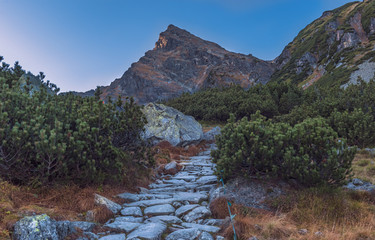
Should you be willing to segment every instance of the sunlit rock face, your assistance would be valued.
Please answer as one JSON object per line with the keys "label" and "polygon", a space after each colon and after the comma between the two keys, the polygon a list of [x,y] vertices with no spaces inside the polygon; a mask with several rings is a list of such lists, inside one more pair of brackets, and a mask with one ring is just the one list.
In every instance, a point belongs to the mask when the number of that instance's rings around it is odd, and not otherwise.
{"label": "sunlit rock face", "polygon": [[248,88],[255,84],[268,82],[275,69],[274,64],[270,62],[258,59],[250,55],[246,55],[230,52],[212,42],[206,41],[184,30],[170,24],[167,30],[161,33],[158,40],[155,45],[154,49],[146,52],[144,56],[137,62],[132,64],[130,68],[125,72],[121,78],[117,79],[107,87],[103,88],[103,99],[110,95],[113,98],[131,96],[140,104],[173,98],[178,96],[185,92],[195,92],[200,89],[204,88],[222,86],[228,86],[231,84],[238,84],[244,88]]}

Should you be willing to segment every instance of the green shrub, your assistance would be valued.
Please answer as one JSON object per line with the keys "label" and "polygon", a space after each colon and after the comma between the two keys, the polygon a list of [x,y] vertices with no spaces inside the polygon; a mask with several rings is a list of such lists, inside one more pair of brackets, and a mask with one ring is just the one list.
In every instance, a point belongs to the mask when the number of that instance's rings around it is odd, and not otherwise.
{"label": "green shrub", "polygon": [[251,122],[245,118],[238,122],[234,122],[234,116],[232,116],[228,123],[223,129],[221,134],[217,139],[217,143],[218,149],[212,153],[213,158],[217,165],[217,170],[226,179],[238,176],[263,175],[288,179],[292,178],[297,180],[302,184],[310,186],[325,183],[335,185],[342,184],[351,171],[351,163],[354,157],[355,149],[349,149],[343,139],[338,139],[337,134],[322,118],[307,119],[301,123],[297,124],[293,127],[284,123],[274,123],[267,121],[258,113],[253,116]]}
{"label": "green shrub", "polygon": [[88,183],[102,183],[108,181],[121,181],[128,171],[129,166],[134,158],[143,159],[144,149],[140,144],[140,134],[146,121],[140,109],[132,99],[125,102],[118,101],[114,104],[110,99],[106,105],[98,97],[86,98],[70,95],[47,94],[46,85],[39,90],[30,94],[31,85],[26,85],[22,91],[12,68],[2,69],[0,76],[0,177],[16,183],[36,185],[59,181],[72,181],[83,184]]}

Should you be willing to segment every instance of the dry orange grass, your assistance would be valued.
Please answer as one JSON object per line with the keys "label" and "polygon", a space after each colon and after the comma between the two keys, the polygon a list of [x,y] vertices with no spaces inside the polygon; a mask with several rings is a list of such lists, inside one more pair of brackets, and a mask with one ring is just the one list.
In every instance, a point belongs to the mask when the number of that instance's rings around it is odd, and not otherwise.
{"label": "dry orange grass", "polygon": [[[339,190],[332,190],[331,189],[309,189],[290,192],[287,196],[282,197],[270,203],[275,208],[272,212],[250,208],[234,204],[231,207],[232,214],[236,214],[234,223],[237,235],[241,239],[247,239],[255,235],[259,239],[315,239],[344,240],[375,239],[375,215],[374,196],[368,193]],[[214,218],[224,218],[229,216],[225,198],[218,198],[210,206]],[[232,225],[227,222],[223,227],[220,233],[228,239],[233,239],[233,233]],[[308,233],[305,236],[298,233],[298,229],[307,229]],[[321,232],[323,236],[317,236],[315,232]]]}

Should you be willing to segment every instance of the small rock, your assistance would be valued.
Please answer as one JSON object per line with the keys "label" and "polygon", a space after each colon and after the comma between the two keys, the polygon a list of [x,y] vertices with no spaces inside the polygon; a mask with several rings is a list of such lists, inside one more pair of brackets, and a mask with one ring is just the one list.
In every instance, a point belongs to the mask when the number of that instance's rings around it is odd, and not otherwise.
{"label": "small rock", "polygon": [[131,239],[138,238],[148,240],[161,239],[162,234],[166,231],[167,227],[165,224],[157,223],[148,223],[140,226],[132,232],[129,234],[127,239]]}
{"label": "small rock", "polygon": [[160,222],[160,221],[164,223],[169,223],[167,224],[171,223],[178,224],[182,223],[182,220],[175,216],[161,215],[163,216],[158,216],[152,217],[146,220],[145,222]]}
{"label": "small rock", "polygon": [[307,229],[301,229],[297,231],[299,232],[298,233],[301,235],[305,235],[309,232],[308,231]]}
{"label": "small rock", "polygon": [[144,209],[144,214],[147,215],[155,216],[156,215],[166,215],[171,214],[175,212],[175,208],[172,205],[168,204],[165,204],[161,205],[157,205],[148,207]]}
{"label": "small rock", "polygon": [[181,224],[183,227],[197,229],[204,231],[213,233],[217,233],[220,229],[221,228],[213,226],[197,224],[193,223],[183,223]]}
{"label": "small rock", "polygon": [[130,232],[141,225],[141,223],[128,222],[118,221],[115,220],[115,222],[109,224],[105,224],[104,226],[116,230],[120,231],[124,231],[128,233]]}
{"label": "small rock", "polygon": [[176,161],[173,161],[169,163],[164,166],[164,170],[166,174],[176,174],[178,171],[177,165]]}
{"label": "small rock", "polygon": [[143,216],[142,212],[140,208],[141,207],[127,207],[122,210],[121,209],[121,214],[125,216],[136,216],[140,217]]}
{"label": "small rock", "polygon": [[140,193],[145,194],[151,193],[150,192],[150,190],[142,187],[139,187]]}
{"label": "small rock", "polygon": [[192,222],[201,218],[205,218],[211,216],[211,212],[210,211],[207,207],[202,206],[194,209],[183,217],[184,221],[188,222]]}
{"label": "small rock", "polygon": [[256,230],[260,231],[264,228],[263,227],[257,224],[255,224],[254,227]]}
{"label": "small rock", "polygon": [[124,240],[126,239],[126,235],[124,234],[116,234],[112,235],[108,235],[100,238],[99,240]]}
{"label": "small rock", "polygon": [[358,186],[362,186],[363,185],[363,181],[357,178],[354,178],[352,182],[353,182],[354,185]]}
{"label": "small rock", "polygon": [[318,237],[322,237],[323,235],[323,233],[319,231],[315,232],[314,235]]}
{"label": "small rock", "polygon": [[93,211],[92,210],[88,210],[90,211],[87,211],[85,216],[85,220],[89,222],[94,222],[95,220],[95,216],[93,215],[95,215]]}
{"label": "small rock", "polygon": [[216,236],[216,240],[224,240],[225,238],[221,236]]}
{"label": "small rock", "polygon": [[248,239],[249,240],[257,240],[259,239],[255,236],[253,236]]}
{"label": "small rock", "polygon": [[201,233],[201,231],[197,229],[182,229],[180,230],[174,231],[173,233],[169,234],[166,238],[166,240],[189,240],[196,239]]}
{"label": "small rock", "polygon": [[201,232],[203,233],[199,236],[198,240],[213,240],[215,239],[211,236],[212,235],[206,232]]}
{"label": "small rock", "polygon": [[182,206],[182,203],[177,201],[172,203],[173,207],[178,208]]}
{"label": "small rock", "polygon": [[105,206],[115,214],[120,211],[121,207],[120,205],[104,197],[97,194],[95,194],[95,203],[99,205],[103,205]]}
{"label": "small rock", "polygon": [[208,202],[206,201],[204,201],[200,204],[203,206],[208,206]]}
{"label": "small rock", "polygon": [[176,210],[175,215],[178,217],[180,217],[191,210],[200,206],[197,204],[190,205],[189,203],[189,205],[185,205],[181,207]]}

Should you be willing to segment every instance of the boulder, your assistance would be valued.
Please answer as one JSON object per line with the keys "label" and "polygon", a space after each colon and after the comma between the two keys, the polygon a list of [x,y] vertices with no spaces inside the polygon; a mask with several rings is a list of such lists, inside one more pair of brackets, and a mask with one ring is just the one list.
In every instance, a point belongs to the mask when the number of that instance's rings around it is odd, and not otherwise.
{"label": "boulder", "polygon": [[45,214],[41,215],[24,217],[15,224],[14,233],[14,240],[29,240],[46,239],[55,240],[63,239],[67,236],[73,233],[78,229],[82,230],[84,232],[88,232],[92,230],[96,224],[91,222],[85,222],[79,221],[75,222],[65,221],[55,221]]}
{"label": "boulder", "polygon": [[175,210],[173,206],[169,204],[165,204],[161,205],[157,205],[148,207],[144,209],[144,214],[147,215],[151,216],[160,215],[166,215],[171,214],[175,212]]}
{"label": "boulder", "polygon": [[143,139],[148,140],[153,144],[156,144],[162,141],[167,141],[174,146],[185,146],[191,144],[196,143],[202,140],[203,136],[202,126],[191,116],[187,116],[175,109],[164,105],[163,104],[149,103],[142,110],[146,117],[148,123],[146,124],[144,133],[143,134]]}
{"label": "boulder", "polygon": [[103,205],[105,206],[111,211],[115,214],[119,211],[121,210],[121,206],[118,204],[104,197],[97,194],[95,194],[95,203],[99,205]]}
{"label": "boulder", "polygon": [[13,238],[16,240],[37,240],[42,239],[59,240],[60,238],[58,234],[55,221],[50,219],[46,214],[41,215],[25,217],[16,223],[14,229],[14,233]]}
{"label": "boulder", "polygon": [[128,207],[121,210],[121,214],[125,216],[133,216],[142,217],[143,215],[140,207]]}
{"label": "boulder", "polygon": [[176,162],[177,161],[173,161],[169,163],[164,166],[164,170],[165,174],[176,174],[178,171],[178,166]]}
{"label": "boulder", "polygon": [[218,126],[217,126],[213,128],[209,131],[204,133],[203,138],[203,140],[210,141],[214,141],[216,136],[221,134],[221,128]]}

